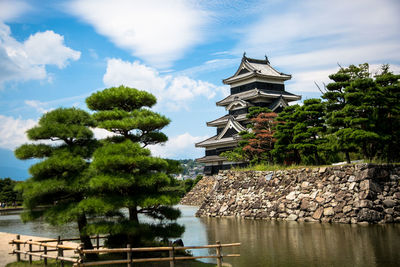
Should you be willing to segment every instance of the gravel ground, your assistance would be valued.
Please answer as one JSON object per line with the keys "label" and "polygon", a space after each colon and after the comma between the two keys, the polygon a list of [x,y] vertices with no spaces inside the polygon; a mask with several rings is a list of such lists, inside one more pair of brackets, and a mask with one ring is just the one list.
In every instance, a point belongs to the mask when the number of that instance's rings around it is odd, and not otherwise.
{"label": "gravel ground", "polygon": [[[3,232],[0,232],[0,267],[4,267],[8,263],[16,261],[16,255],[14,254],[8,254],[13,251],[13,246],[8,243],[12,240],[16,238],[16,234],[12,234]],[[31,236],[21,235],[21,240],[27,240],[31,239],[34,241],[38,241],[46,239],[50,239],[51,238],[47,238]],[[64,242],[65,245],[75,246],[75,247],[79,245],[77,243],[69,242]],[[65,256],[71,256],[73,255],[73,251],[69,251],[65,253]],[[21,259],[25,259],[25,255],[21,255]],[[34,250],[38,248],[37,246],[33,246]],[[37,260],[37,257],[33,257],[34,260]],[[21,245],[21,248],[23,248],[23,245]],[[28,259],[27,256],[26,259]]]}

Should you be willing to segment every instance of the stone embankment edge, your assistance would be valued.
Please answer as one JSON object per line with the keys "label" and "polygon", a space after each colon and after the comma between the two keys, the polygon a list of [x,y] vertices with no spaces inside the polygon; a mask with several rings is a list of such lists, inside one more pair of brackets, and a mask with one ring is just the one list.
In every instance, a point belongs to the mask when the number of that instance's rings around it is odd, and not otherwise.
{"label": "stone embankment edge", "polygon": [[200,205],[197,216],[221,217],[232,217],[309,222],[365,223],[400,223],[400,165],[382,164],[358,164],[352,165],[337,166],[314,168],[306,168],[277,171],[222,171],[218,175],[206,177],[208,187],[201,184],[191,191],[183,204]]}

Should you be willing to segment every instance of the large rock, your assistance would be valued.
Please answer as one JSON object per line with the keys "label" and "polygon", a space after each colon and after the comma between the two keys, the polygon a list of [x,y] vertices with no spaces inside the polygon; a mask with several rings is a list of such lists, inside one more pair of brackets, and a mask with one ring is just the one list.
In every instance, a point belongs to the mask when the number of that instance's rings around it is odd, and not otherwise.
{"label": "large rock", "polygon": [[377,222],[381,220],[383,216],[378,212],[374,210],[371,210],[367,208],[362,208],[364,209],[360,210],[357,216],[358,223],[359,222]]}
{"label": "large rock", "polygon": [[392,208],[396,205],[396,201],[392,199],[387,199],[383,201],[384,206],[388,208]]}
{"label": "large rock", "polygon": [[319,208],[313,213],[312,218],[316,220],[319,220],[322,216],[324,209],[321,207]]}
{"label": "large rock", "polygon": [[296,192],[294,191],[292,192],[290,192],[286,197],[287,200],[294,200],[296,197]]}
{"label": "large rock", "polygon": [[335,214],[333,208],[331,207],[327,207],[329,208],[325,208],[323,212],[324,216],[331,216]]}
{"label": "large rock", "polygon": [[298,215],[294,214],[290,214],[286,219],[286,220],[291,221],[296,221],[298,219]]}

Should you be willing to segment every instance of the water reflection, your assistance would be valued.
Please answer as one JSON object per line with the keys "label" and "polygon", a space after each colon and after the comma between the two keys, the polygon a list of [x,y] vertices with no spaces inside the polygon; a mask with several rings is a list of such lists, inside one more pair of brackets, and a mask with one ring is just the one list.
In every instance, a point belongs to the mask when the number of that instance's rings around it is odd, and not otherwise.
{"label": "water reflection", "polygon": [[76,237],[78,234],[77,227],[72,223],[67,225],[61,226],[53,226],[48,224],[44,222],[39,221],[23,223],[20,219],[20,211],[11,211],[7,212],[2,212],[0,215],[0,232],[15,233],[15,234],[28,235],[43,237],[56,238],[59,234],[64,238]]}
{"label": "water reflection", "polygon": [[[231,258],[225,260],[235,266],[252,266],[256,267],[275,266],[399,266],[400,258],[400,225],[373,225],[367,226],[332,224],[320,224],[237,219],[233,218],[198,218],[194,217],[197,207],[179,206],[183,216],[177,222],[185,226],[186,230],[182,238],[186,246],[211,244],[218,240],[223,243],[241,242],[242,246],[238,248],[223,249],[223,253],[241,253],[241,258]],[[60,234],[64,237],[76,237],[77,233],[74,224],[65,227],[55,227],[42,222],[31,222],[24,224],[20,221],[19,212],[9,212],[5,215],[0,215],[0,231],[5,232],[47,237],[55,237]],[[193,250],[193,255],[208,255],[206,250]],[[210,253],[215,253],[215,250],[210,250]]]}
{"label": "water reflection", "polygon": [[221,218],[203,218],[201,219],[207,226],[208,241],[212,243],[216,240],[226,243],[238,241],[242,243],[241,249],[226,249],[225,252],[240,252],[241,258],[232,258],[225,260],[236,266],[365,266],[399,266],[400,258],[400,225],[377,225],[367,226],[332,224],[319,224],[252,220]]}

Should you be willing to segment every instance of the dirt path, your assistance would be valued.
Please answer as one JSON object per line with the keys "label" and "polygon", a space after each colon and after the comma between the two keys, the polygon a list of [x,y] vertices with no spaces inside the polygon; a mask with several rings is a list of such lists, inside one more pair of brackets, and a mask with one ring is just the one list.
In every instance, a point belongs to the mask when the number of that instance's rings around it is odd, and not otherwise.
{"label": "dirt path", "polygon": [[[4,267],[8,263],[16,261],[16,255],[10,254],[9,253],[13,251],[13,246],[9,243],[11,240],[16,238],[16,234],[12,234],[8,233],[0,232],[0,267]],[[50,239],[48,238],[39,237],[31,236],[21,235],[21,240],[27,240],[31,239],[35,241],[45,240],[46,239]],[[79,246],[78,245],[77,243],[69,242],[64,242],[65,245],[75,246]],[[73,251],[68,251],[70,252],[65,254],[66,255],[73,255]],[[21,259],[23,259],[26,257],[22,254]],[[33,260],[37,259],[35,256]]]}

